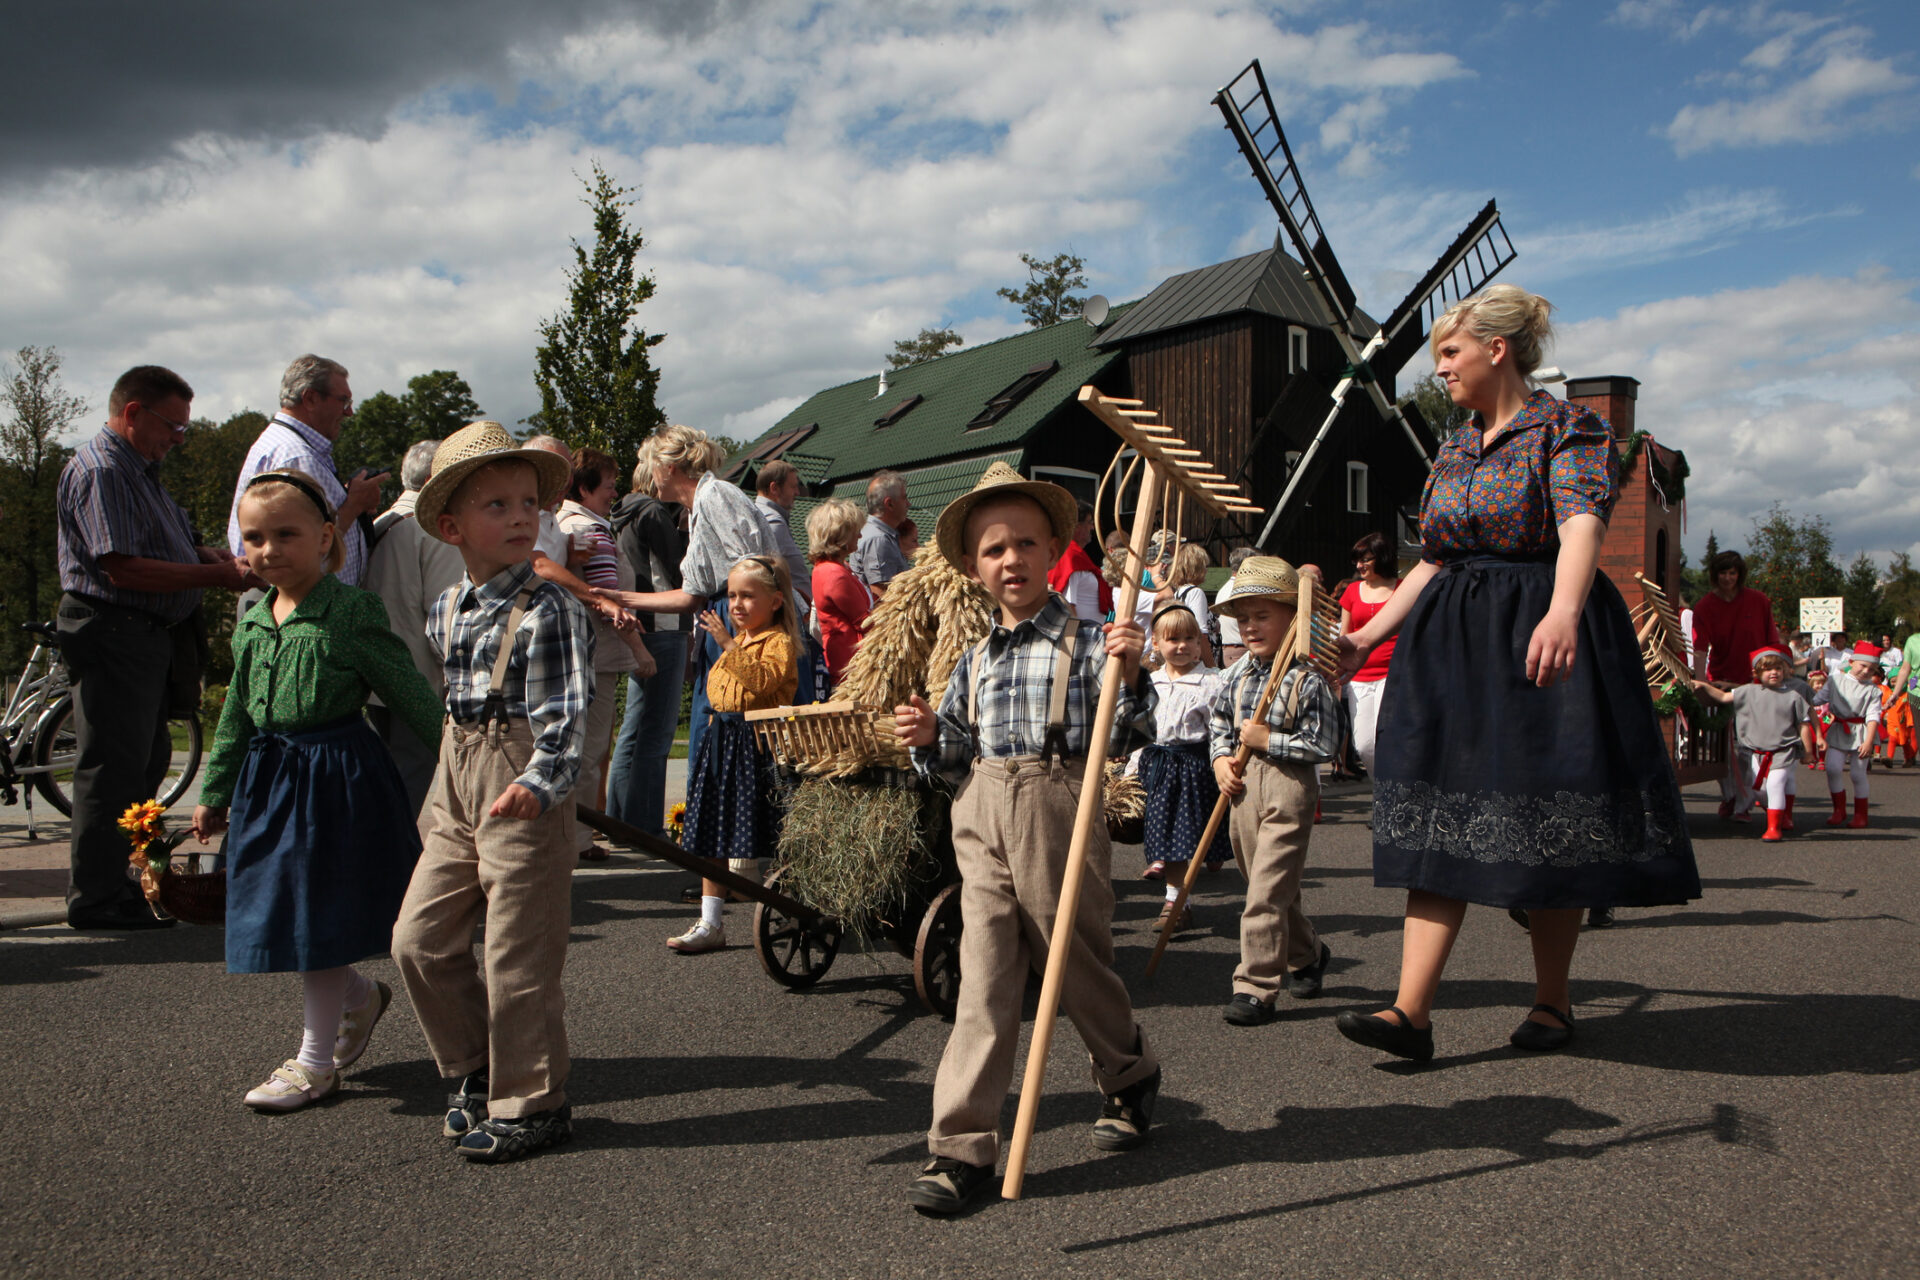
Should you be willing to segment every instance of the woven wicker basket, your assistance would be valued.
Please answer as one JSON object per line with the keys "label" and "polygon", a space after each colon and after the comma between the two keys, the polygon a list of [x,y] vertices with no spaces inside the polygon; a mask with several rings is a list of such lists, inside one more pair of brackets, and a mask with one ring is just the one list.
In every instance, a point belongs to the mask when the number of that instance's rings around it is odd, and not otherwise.
{"label": "woven wicker basket", "polygon": [[203,873],[185,873],[169,871],[157,878],[156,892],[149,895],[166,913],[183,922],[197,925],[224,926],[226,910],[227,876],[223,870]]}

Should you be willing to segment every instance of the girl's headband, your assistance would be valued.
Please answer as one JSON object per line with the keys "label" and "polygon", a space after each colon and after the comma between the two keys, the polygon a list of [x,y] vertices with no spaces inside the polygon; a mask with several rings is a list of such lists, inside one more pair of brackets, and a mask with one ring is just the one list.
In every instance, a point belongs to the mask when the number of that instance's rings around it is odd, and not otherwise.
{"label": "girl's headband", "polygon": [[258,473],[249,479],[245,487],[249,489],[262,482],[281,482],[295,488],[308,497],[320,512],[325,523],[335,523],[335,514],[321,492],[306,478],[294,472],[283,470],[271,470]]}

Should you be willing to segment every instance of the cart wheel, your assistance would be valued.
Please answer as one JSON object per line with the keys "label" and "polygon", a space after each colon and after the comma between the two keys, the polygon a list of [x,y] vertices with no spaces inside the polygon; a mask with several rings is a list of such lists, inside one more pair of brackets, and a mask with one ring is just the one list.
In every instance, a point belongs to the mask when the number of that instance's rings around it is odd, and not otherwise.
{"label": "cart wheel", "polygon": [[[802,989],[816,983],[830,968],[841,942],[842,932],[839,922],[823,915],[810,921],[795,919],[771,904],[763,902],[756,907],[754,918],[754,948],[764,970],[774,981],[793,989]],[[766,883],[769,888],[777,887],[780,876],[777,871]]]}
{"label": "cart wheel", "polygon": [[960,887],[957,883],[945,888],[933,899],[922,920],[913,959],[915,990],[928,1009],[943,1018],[951,1019],[955,1014],[960,981],[960,941],[962,929]]}

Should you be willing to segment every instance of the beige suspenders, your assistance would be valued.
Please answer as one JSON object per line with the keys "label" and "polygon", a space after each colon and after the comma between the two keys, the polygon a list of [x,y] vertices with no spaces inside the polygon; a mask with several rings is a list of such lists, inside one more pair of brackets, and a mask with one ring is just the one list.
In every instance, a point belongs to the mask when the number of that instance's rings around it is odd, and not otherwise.
{"label": "beige suspenders", "polygon": [[[1067,623],[1061,638],[1055,642],[1056,654],[1049,699],[1048,720],[1041,760],[1066,759],[1067,699],[1080,619],[1072,618]],[[976,756],[980,754],[978,735],[978,697],[989,640],[983,639],[973,653],[969,682],[968,721],[973,736]]]}
{"label": "beige suspenders", "polygon": [[517,639],[518,628],[527,613],[531,598],[538,587],[539,582],[533,582],[523,588],[516,597],[509,615],[490,674],[489,689],[478,723],[483,727],[497,721],[504,730],[508,725],[505,692],[508,678],[510,661]]}

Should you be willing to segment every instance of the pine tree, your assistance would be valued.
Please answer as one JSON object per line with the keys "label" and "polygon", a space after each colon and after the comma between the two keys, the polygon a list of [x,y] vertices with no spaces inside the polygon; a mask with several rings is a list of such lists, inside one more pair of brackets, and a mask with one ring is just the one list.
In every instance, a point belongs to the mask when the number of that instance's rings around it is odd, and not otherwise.
{"label": "pine tree", "polygon": [[1070,253],[1062,253],[1047,261],[1023,252],[1019,257],[1030,273],[1028,281],[1019,290],[1004,287],[997,290],[997,294],[1021,307],[1030,328],[1042,328],[1079,315],[1086,299],[1070,294],[1073,289],[1086,287],[1088,282],[1082,273],[1084,260]]}
{"label": "pine tree", "polygon": [[10,416],[0,424],[0,621],[0,654],[10,669],[24,658],[31,637],[23,636],[17,624],[50,618],[60,594],[56,558],[58,480],[70,453],[58,440],[87,409],[86,400],[68,393],[60,376],[61,359],[55,347],[24,346],[15,354],[13,370],[0,383],[0,405]]}
{"label": "pine tree", "polygon": [[893,351],[886,358],[890,369],[898,370],[939,357],[947,348],[963,346],[965,339],[955,331],[947,328],[923,328],[914,338],[897,340]]}
{"label": "pine tree", "polygon": [[638,308],[654,294],[654,278],[636,270],[635,262],[645,243],[639,228],[627,226],[625,210],[636,202],[627,198],[635,189],[618,186],[596,161],[585,201],[594,212],[595,239],[590,249],[574,239],[575,266],[569,271],[569,311],[541,323],[534,379],[541,395],[540,428],[576,448],[591,445],[605,450],[623,464],[631,461],[640,442],[666,419],[655,401],[659,375],[650,362],[650,351],[665,338],[633,325]]}

